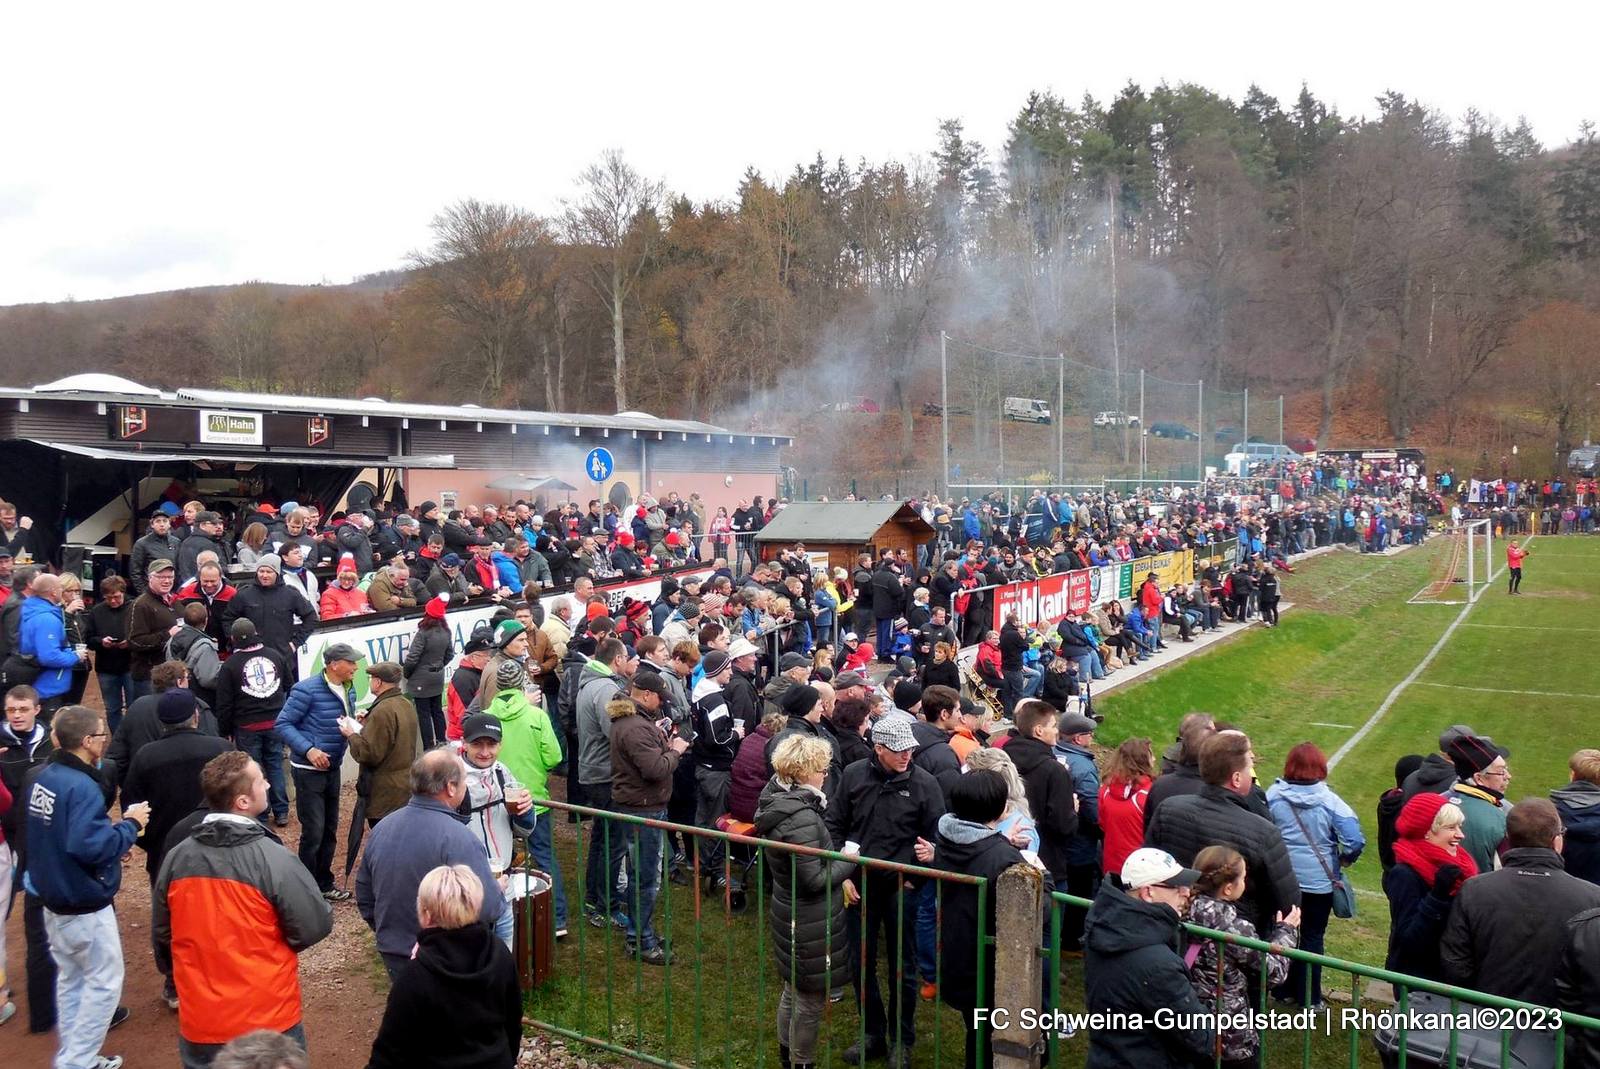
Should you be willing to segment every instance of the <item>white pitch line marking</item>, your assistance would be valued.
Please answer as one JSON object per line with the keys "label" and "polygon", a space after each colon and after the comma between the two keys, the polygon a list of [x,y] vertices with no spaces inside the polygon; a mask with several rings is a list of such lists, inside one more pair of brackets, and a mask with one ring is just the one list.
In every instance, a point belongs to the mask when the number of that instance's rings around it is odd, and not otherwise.
{"label": "white pitch line marking", "polygon": [[1485,693],[1572,698],[1581,699],[1600,700],[1600,694],[1586,694],[1567,692],[1555,692],[1528,690],[1518,690],[1458,685],[1428,682],[1420,682],[1415,685],[1435,688]]}
{"label": "white pitch line marking", "polygon": [[[1405,678],[1395,685],[1375,712],[1327,761],[1328,768],[1332,770],[1373,730],[1406,689],[1415,682],[1442,650],[1455,632],[1478,602],[1469,599],[1456,617],[1425,656]],[[1492,585],[1504,570],[1503,566],[1488,577],[1488,585]],[[1531,544],[1537,536],[1529,536],[1523,544]]]}

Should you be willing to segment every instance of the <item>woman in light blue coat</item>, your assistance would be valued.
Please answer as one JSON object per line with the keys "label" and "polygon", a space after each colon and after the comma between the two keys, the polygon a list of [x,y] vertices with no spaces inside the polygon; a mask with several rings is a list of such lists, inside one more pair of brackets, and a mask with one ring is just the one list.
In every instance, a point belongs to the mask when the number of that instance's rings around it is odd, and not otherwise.
{"label": "woman in light blue coat", "polygon": [[[1302,892],[1300,949],[1322,954],[1325,934],[1333,905],[1334,880],[1343,880],[1342,867],[1356,862],[1366,844],[1356,814],[1325,782],[1328,772],[1326,757],[1318,747],[1307,741],[1289,751],[1283,776],[1266,791],[1273,819],[1281,832]],[[1304,963],[1295,961],[1281,995],[1303,1005],[1321,1006],[1320,966],[1313,966],[1308,1000]]]}

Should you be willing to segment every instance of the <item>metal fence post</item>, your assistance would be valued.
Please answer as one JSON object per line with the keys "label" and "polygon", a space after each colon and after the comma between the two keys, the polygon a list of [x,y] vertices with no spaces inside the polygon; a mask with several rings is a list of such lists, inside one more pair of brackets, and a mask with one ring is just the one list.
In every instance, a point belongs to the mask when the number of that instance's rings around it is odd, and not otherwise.
{"label": "metal fence post", "polygon": [[1044,889],[1042,874],[1030,865],[1016,865],[1002,873],[996,882],[995,987],[990,1006],[1009,1010],[1008,1028],[994,1032],[991,1044],[995,1069],[1034,1069],[1039,1065],[1042,1047],[1039,1029],[1023,1029],[1021,1010],[1039,1006],[1042,987],[1042,958]]}

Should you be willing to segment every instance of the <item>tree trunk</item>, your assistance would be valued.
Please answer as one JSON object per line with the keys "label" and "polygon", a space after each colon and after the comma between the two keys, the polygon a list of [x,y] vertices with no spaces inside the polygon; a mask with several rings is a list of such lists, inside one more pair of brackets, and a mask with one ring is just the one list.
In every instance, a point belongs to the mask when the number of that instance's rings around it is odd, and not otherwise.
{"label": "tree trunk", "polygon": [[626,377],[626,357],[624,327],[624,292],[620,260],[613,260],[611,302],[614,359],[614,389],[616,411],[621,412],[628,408]]}
{"label": "tree trunk", "polygon": [[543,371],[545,399],[545,406],[547,411],[556,411],[556,389],[549,337],[546,335],[541,338],[541,348],[543,356]]}
{"label": "tree trunk", "polygon": [[1318,443],[1331,443],[1331,432],[1334,407],[1334,396],[1339,373],[1339,352],[1341,348],[1346,316],[1346,304],[1341,298],[1333,311],[1326,346],[1322,390],[1322,406],[1317,439]]}

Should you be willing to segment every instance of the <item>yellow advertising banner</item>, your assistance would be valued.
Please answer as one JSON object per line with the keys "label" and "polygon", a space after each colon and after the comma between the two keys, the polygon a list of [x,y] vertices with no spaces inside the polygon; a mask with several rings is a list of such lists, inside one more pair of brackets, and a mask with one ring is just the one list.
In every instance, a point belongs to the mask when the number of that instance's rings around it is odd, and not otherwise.
{"label": "yellow advertising banner", "polygon": [[1194,556],[1192,550],[1188,548],[1148,557],[1139,557],[1130,563],[1133,571],[1132,585],[1135,590],[1152,572],[1156,574],[1158,583],[1164,591],[1176,583],[1191,583],[1194,576]]}

